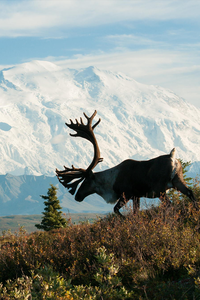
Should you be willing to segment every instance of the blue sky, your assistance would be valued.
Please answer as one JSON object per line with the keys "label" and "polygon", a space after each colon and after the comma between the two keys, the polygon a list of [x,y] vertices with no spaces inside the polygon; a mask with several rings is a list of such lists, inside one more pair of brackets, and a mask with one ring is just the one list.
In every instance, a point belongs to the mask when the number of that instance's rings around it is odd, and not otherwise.
{"label": "blue sky", "polygon": [[70,68],[81,68],[93,65],[99,68],[123,73],[142,83],[159,85],[172,90],[184,99],[200,108],[200,0],[194,0],[164,0],[160,1],[154,0],[45,0],[28,0],[24,1],[12,0],[0,1],[0,68],[22,63],[36,59],[54,61]]}

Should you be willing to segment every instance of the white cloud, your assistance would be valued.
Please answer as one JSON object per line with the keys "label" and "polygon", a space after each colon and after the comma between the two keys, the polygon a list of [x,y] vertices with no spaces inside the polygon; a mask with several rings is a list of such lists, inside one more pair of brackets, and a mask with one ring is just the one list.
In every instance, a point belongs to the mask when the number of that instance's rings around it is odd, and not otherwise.
{"label": "white cloud", "polygon": [[75,27],[94,26],[119,22],[135,21],[140,20],[154,20],[191,19],[194,21],[199,22],[200,1],[192,0],[188,1],[184,0],[173,1],[167,0],[164,1],[152,0],[153,1],[145,0],[132,1],[128,0],[111,0],[107,1],[103,0],[67,0],[69,1],[56,0],[42,1],[34,0],[28,1],[0,1],[0,36],[29,36],[49,36],[56,31],[59,33],[59,28],[65,28],[69,29]]}
{"label": "white cloud", "polygon": [[161,42],[151,39],[147,37],[146,38],[144,37],[131,34],[126,34],[118,35],[120,34],[116,34],[114,35],[109,35],[102,38],[104,40],[108,43],[112,44],[119,48],[120,47],[121,49],[126,48],[130,48],[128,47],[137,45],[144,46],[150,46],[151,48],[156,46],[157,47],[158,47],[166,45],[168,44],[162,41]]}
{"label": "white cloud", "polygon": [[[163,1],[157,0],[136,0],[132,1],[128,0],[66,0],[28,0],[19,1],[13,0],[7,1],[0,1],[0,37],[5,36],[9,37],[26,36],[37,36],[43,38],[60,38],[73,28],[79,27],[82,28],[86,27],[91,28],[100,25],[123,23],[124,26],[134,26],[130,22],[143,21],[152,21],[187,20],[186,25],[190,23],[195,22],[197,29],[199,24],[200,1],[192,0],[167,0]],[[199,101],[199,85],[197,78],[199,78],[199,55],[198,51],[200,44],[197,44],[195,35],[193,41],[195,44],[190,44],[186,45],[188,38],[194,35],[193,29],[189,27],[172,26],[164,28],[165,36],[182,36],[185,44],[183,45],[178,41],[176,46],[173,41],[169,42],[166,39],[148,35],[148,27],[146,27],[146,33],[141,36],[134,34],[111,35],[103,37],[99,41],[101,44],[101,49],[105,49],[104,45],[109,43],[114,48],[108,53],[96,51],[87,55],[78,55],[60,62],[61,65],[74,68],[86,67],[94,65],[100,68],[113,70],[122,72],[141,82],[159,85],[171,89],[184,98],[200,106]],[[134,45],[151,49],[146,49],[135,51],[129,49],[134,49]],[[44,57],[42,53],[40,58]],[[77,47],[81,47],[81,43]]]}

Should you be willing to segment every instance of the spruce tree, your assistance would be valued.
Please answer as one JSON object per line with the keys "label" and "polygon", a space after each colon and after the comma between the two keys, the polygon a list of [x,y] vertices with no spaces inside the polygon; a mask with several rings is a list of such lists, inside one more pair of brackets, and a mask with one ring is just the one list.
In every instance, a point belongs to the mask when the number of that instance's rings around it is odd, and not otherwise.
{"label": "spruce tree", "polygon": [[44,201],[45,206],[42,219],[41,224],[35,224],[35,225],[38,229],[42,229],[46,231],[47,231],[58,228],[62,228],[67,226],[67,221],[62,217],[62,213],[61,209],[60,202],[57,197],[57,189],[52,183],[51,186],[48,190],[47,195],[48,196],[41,195],[41,197],[48,201]]}
{"label": "spruce tree", "polygon": [[191,161],[187,162],[185,162],[181,159],[178,160],[181,162],[183,170],[183,175],[184,179],[187,184],[187,185],[191,185],[192,178],[191,177],[187,177],[187,172],[188,172],[187,168],[191,165]]}

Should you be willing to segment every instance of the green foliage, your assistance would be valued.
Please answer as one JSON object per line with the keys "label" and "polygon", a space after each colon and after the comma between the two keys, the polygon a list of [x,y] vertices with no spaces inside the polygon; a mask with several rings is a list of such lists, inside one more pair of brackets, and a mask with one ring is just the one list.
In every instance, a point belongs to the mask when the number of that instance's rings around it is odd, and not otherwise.
{"label": "green foliage", "polygon": [[134,296],[134,292],[132,291],[128,291],[122,284],[122,280],[118,275],[120,267],[119,263],[114,262],[116,261],[115,257],[113,253],[107,254],[106,248],[103,245],[102,247],[97,249],[97,255],[95,256],[97,260],[99,267],[99,268],[94,277],[98,284],[99,289],[98,290],[98,294],[96,291],[96,293],[99,297],[97,298],[102,299],[111,299],[115,300],[120,299],[130,299],[130,297]]}
{"label": "green foliage", "polygon": [[[200,211],[195,210],[189,200],[183,197],[175,199],[171,207],[160,206],[141,211],[134,215],[130,210],[124,220],[115,215],[109,215],[92,223],[84,222],[77,224],[70,223],[66,228],[62,228],[28,234],[22,229],[18,235],[5,234],[6,242],[2,244],[0,252],[0,299],[54,299],[128,299],[153,299],[157,300],[166,299],[200,299]],[[200,191],[199,182],[196,180],[192,188],[197,199],[200,200]]]}
{"label": "green foliage", "polygon": [[42,195],[41,197],[48,201],[44,201],[44,203],[46,207],[44,208],[45,212],[43,212],[43,216],[44,215],[42,219],[41,224],[36,224],[35,226],[39,229],[43,229],[43,230],[47,231],[58,228],[63,228],[67,226],[67,221],[62,217],[62,213],[60,204],[59,200],[57,198],[57,189],[52,183],[51,186],[48,190],[47,196]]}
{"label": "green foliage", "polygon": [[191,185],[192,178],[187,176],[187,171],[188,171],[187,169],[191,164],[190,160],[189,162],[185,162],[181,159],[178,160],[181,162],[183,174],[183,177],[185,181],[188,185]]}
{"label": "green foliage", "polygon": [[88,299],[105,299],[111,300],[124,299],[130,299],[130,297],[134,296],[134,293],[130,291],[128,292],[125,287],[122,286],[121,281],[117,274],[119,268],[114,261],[114,256],[112,253],[107,256],[105,247],[97,249],[97,253],[96,258],[100,265],[95,276],[99,286],[83,285],[72,286],[70,280],[66,281],[58,272],[55,272],[51,266],[45,266],[31,272],[31,276],[24,276],[15,280],[8,280],[4,286],[0,283],[0,295],[1,299],[31,299],[35,300],[42,299],[69,299],[73,300]]}

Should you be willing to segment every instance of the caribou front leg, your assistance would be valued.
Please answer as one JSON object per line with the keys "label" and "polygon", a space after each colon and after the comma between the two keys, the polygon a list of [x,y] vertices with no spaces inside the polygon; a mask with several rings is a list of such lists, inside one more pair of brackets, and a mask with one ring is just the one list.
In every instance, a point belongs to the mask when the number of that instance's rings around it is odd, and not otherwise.
{"label": "caribou front leg", "polygon": [[125,196],[124,193],[120,196],[120,197],[117,203],[114,208],[114,212],[124,218],[124,217],[119,211],[128,201]]}

